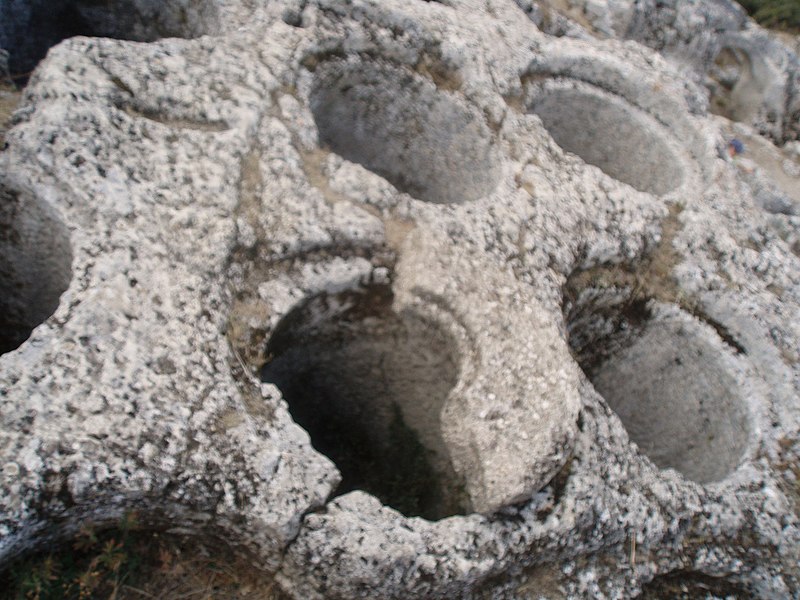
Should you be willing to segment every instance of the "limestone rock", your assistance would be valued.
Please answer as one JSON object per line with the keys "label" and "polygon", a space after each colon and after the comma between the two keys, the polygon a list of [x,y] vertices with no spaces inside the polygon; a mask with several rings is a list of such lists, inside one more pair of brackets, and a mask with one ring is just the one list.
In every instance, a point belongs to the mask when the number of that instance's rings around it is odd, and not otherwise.
{"label": "limestone rock", "polygon": [[[795,212],[774,209],[759,186],[769,176],[726,154],[731,122],[709,114],[703,81],[641,43],[596,39],[591,25],[546,16],[541,6],[508,0],[287,0],[265,3],[120,0],[113,24],[89,2],[59,3],[80,15],[88,29],[52,47],[32,75],[0,156],[0,271],[3,330],[0,363],[0,561],[73,534],[83,525],[111,526],[133,508],[145,525],[224,537],[254,558],[294,598],[424,598],[627,597],[664,592],[675,582],[702,593],[792,597],[800,593],[797,466],[800,453],[800,222]],[[642,26],[638,4],[593,2],[586,13],[610,36],[642,38],[694,30],[699,3],[676,4],[672,14],[681,26],[655,25],[669,7],[650,10]],[[665,38],[659,50],[684,48],[696,73],[707,74],[718,49],[763,38],[725,3],[704,10],[725,27],[695,50]],[[781,92],[763,96],[743,118],[752,140],[790,135],[790,111],[762,120],[768,103],[784,94],[797,59],[760,47]],[[54,38],[31,39],[35,52],[18,42],[39,1],[0,3],[0,44],[32,61]]]}
{"label": "limestone rock", "polygon": [[[584,30],[602,38],[618,38],[634,40],[655,49],[673,61],[691,77],[708,90],[710,111],[734,120],[750,124],[779,143],[797,139],[800,134],[800,97],[798,85],[800,78],[800,63],[795,49],[765,31],[749,19],[741,6],[732,0],[665,2],[650,0],[634,2],[630,0],[571,0],[567,2],[551,1],[542,3],[562,19],[572,17],[578,26],[583,22]],[[573,30],[561,24],[557,33],[571,36]],[[532,3],[525,0],[516,0],[523,9]]]}

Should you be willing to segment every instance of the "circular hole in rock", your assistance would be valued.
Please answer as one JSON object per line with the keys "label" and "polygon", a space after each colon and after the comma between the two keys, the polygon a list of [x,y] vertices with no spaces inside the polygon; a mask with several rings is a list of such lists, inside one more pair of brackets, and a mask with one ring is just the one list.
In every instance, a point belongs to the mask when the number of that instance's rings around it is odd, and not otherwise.
{"label": "circular hole in rock", "polygon": [[67,38],[79,35],[149,42],[166,37],[192,38],[218,31],[217,9],[214,2],[207,0],[189,2],[178,0],[23,0],[0,3],[0,47],[10,51],[10,70],[22,82],[52,46]]}
{"label": "circular hole in rock", "polygon": [[683,171],[676,157],[665,141],[663,129],[648,115],[618,97],[588,86],[566,85],[554,85],[545,87],[528,106],[528,111],[538,115],[546,129],[561,148],[578,156],[585,162],[599,168],[608,175],[638,190],[658,195],[666,194],[680,185],[684,177]]}
{"label": "circular hole in rock", "polygon": [[0,291],[0,354],[16,349],[29,337],[33,329],[50,317],[57,307],[61,295],[68,287],[71,277],[71,247],[68,231],[52,209],[30,194],[12,190],[0,184]]}
{"label": "circular hole in rock", "polygon": [[734,121],[749,121],[758,110],[764,99],[765,90],[769,87],[771,76],[764,67],[756,63],[745,49],[725,46],[719,50],[709,71],[709,80],[710,96],[709,111]]}
{"label": "circular hole in rock", "polygon": [[310,101],[321,143],[348,160],[358,163],[385,178],[400,190],[420,200],[436,203],[460,203],[476,200],[492,192],[498,183],[500,171],[493,135],[480,111],[455,93],[438,89],[433,82],[406,69],[377,62],[353,62],[336,61],[317,66]]}
{"label": "circular hole in rock", "polygon": [[262,380],[277,385],[287,402],[294,420],[308,432],[315,448],[335,462],[343,477],[335,496],[358,489],[370,493],[407,516],[420,516],[432,520],[466,512],[464,487],[453,470],[441,433],[440,418],[442,407],[459,374],[455,341],[435,323],[411,311],[394,312],[391,286],[374,284],[334,295],[323,294],[313,297],[287,315],[270,338],[266,351],[269,358],[262,371]]}
{"label": "circular hole in rock", "polygon": [[629,289],[590,287],[576,292],[565,305],[568,339],[574,355],[589,379],[619,417],[634,442],[659,468],[673,468],[694,481],[706,483],[722,480],[737,467],[747,447],[750,434],[746,405],[728,361],[713,338],[716,334],[685,313],[673,307],[633,297]]}

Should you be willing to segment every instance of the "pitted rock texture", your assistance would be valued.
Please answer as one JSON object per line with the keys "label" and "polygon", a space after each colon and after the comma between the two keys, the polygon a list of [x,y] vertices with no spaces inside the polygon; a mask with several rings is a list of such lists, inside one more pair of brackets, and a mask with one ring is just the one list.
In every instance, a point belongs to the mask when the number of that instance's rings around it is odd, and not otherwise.
{"label": "pitted rock texture", "polygon": [[691,78],[707,90],[710,111],[731,119],[749,124],[779,143],[797,139],[800,132],[800,62],[795,48],[765,31],[748,18],[743,8],[733,0],[692,0],[676,2],[617,0],[571,0],[564,2],[557,0],[535,3],[530,0],[516,0],[517,4],[542,28],[554,34],[585,38],[617,38],[634,40],[660,52]]}
{"label": "pitted rock texture", "polygon": [[165,2],[154,0],[4,0],[0,5],[0,48],[11,49],[10,71],[17,76],[32,70],[50,47],[67,38],[82,35],[140,41],[153,41],[166,37],[191,38],[219,33],[219,11],[213,0],[169,0]]}
{"label": "pitted rock texture", "polygon": [[140,38],[150,43],[93,37],[73,37],[52,48],[33,74],[0,158],[2,304],[14,340],[0,358],[0,558],[5,561],[89,525],[111,526],[133,507],[147,526],[223,537],[248,554],[294,598],[400,598],[653,597],[680,579],[699,589],[742,590],[757,597],[793,597],[799,593],[798,467],[800,416],[800,264],[797,216],[766,210],[758,174],[726,156],[727,127],[753,128],[708,113],[707,92],[671,62],[640,44],[547,34],[511,0],[207,2],[214,26]]}

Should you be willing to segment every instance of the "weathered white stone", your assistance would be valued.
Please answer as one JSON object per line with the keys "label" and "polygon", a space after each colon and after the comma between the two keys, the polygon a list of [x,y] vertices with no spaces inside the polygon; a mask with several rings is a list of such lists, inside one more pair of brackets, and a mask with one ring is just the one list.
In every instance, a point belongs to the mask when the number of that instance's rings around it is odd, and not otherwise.
{"label": "weathered white stone", "polygon": [[[3,561],[91,524],[111,527],[131,508],[152,526],[219,535],[248,550],[296,598],[410,598],[631,597],[677,573],[687,582],[766,597],[790,597],[798,593],[797,461],[800,424],[800,221],[792,211],[771,211],[763,168],[727,158],[728,121],[707,115],[706,93],[688,73],[639,43],[595,39],[579,26],[559,21],[574,37],[554,37],[540,6],[508,0],[427,2],[403,0],[207,2],[176,38],[159,39],[138,30],[155,3],[130,0],[131,31],[95,31],[149,43],[75,36],[52,48],[32,76],[0,157],[0,307],[19,332],[0,359],[0,557]],[[334,438],[363,432],[383,474],[423,472],[437,493],[426,516],[373,481],[356,481],[349,465],[363,457],[323,455],[316,425],[339,418]],[[678,35],[707,25],[694,9],[674,8],[677,26],[658,26],[666,8],[646,14],[662,46],[701,53],[706,68],[715,58]],[[619,24],[642,16],[627,3],[594,1],[591,13],[623,37]],[[788,111],[763,128],[760,114],[776,97],[767,86],[746,131],[786,135]],[[772,83],[792,74],[787,57],[762,46]],[[305,431],[296,389],[312,408],[328,410]],[[160,22],[189,4],[158,2]],[[13,40],[27,16],[0,27]],[[735,18],[725,30],[759,37]]]}
{"label": "weathered white stone", "polygon": [[[690,77],[708,90],[711,111],[735,120],[752,124],[762,133],[781,143],[798,138],[800,117],[800,96],[798,89],[800,66],[796,50],[762,29],[750,20],[741,6],[733,0],[662,2],[654,0],[639,1],[623,0],[569,0],[567,15],[559,15],[561,19],[580,16],[583,23],[596,37],[631,39],[651,47],[670,59]],[[552,1],[543,3],[554,11],[564,11],[562,2]],[[578,37],[568,26],[560,25],[558,33]],[[529,2],[516,0],[525,10]],[[536,14],[531,12],[532,19],[536,22]]]}

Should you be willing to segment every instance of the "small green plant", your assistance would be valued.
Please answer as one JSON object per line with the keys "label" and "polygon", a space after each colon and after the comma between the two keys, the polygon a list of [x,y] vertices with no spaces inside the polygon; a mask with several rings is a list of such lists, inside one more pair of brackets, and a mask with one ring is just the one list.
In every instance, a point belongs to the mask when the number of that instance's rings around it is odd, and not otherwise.
{"label": "small green plant", "polygon": [[249,558],[236,555],[225,543],[218,540],[166,535],[142,529],[135,513],[129,513],[111,530],[98,531],[87,528],[81,531],[70,544],[54,548],[51,552],[27,557],[9,566],[0,576],[0,600],[141,600],[146,597],[164,600],[286,600],[270,575],[254,567]]}
{"label": "small green plant", "polygon": [[800,0],[739,0],[739,2],[755,20],[763,26],[768,27],[793,31],[800,31]]}
{"label": "small green plant", "polygon": [[66,549],[43,556],[32,557],[11,565],[6,573],[0,580],[0,585],[11,592],[6,598],[17,600],[85,600],[116,597],[121,585],[135,576],[141,565],[139,547],[141,543],[140,536],[133,535],[138,526],[135,513],[127,513],[116,530],[97,533],[91,528],[82,529],[72,545],[71,551]]}

